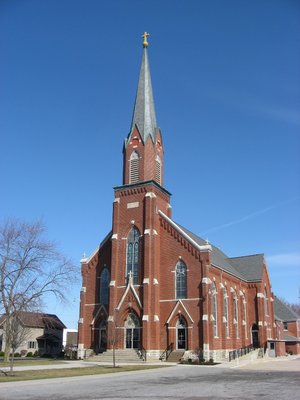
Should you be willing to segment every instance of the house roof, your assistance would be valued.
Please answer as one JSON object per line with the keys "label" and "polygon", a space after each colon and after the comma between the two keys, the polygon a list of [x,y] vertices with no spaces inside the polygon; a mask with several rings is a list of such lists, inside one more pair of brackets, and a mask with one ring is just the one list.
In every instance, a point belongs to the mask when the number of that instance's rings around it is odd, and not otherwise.
{"label": "house roof", "polygon": [[290,308],[283,302],[277,297],[275,295],[274,302],[274,309],[275,319],[283,321],[295,321],[300,319],[300,316]]}
{"label": "house roof", "polygon": [[[212,264],[237,277],[247,281],[257,281],[261,280],[262,276],[262,271],[264,260],[264,255],[260,254],[238,257],[230,258],[218,248],[211,244],[212,250],[211,256],[212,260]],[[197,243],[202,246],[208,243],[204,240],[179,224],[175,224],[181,229],[190,237]]]}
{"label": "house roof", "polygon": [[[62,322],[56,315],[52,314],[41,313],[33,312],[21,312],[18,316],[21,322],[24,326],[35,328],[58,329],[62,330],[63,329],[67,327],[62,323]],[[0,318],[0,325],[1,327],[6,318],[4,314]]]}

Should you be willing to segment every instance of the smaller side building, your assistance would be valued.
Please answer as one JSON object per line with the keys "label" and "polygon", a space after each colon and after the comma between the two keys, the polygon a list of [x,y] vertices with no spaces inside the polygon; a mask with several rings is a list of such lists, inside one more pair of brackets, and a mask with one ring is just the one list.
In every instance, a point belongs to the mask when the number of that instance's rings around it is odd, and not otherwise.
{"label": "smaller side building", "polygon": [[[57,356],[62,351],[63,331],[66,327],[56,315],[43,313],[31,312],[22,312],[17,316],[18,324],[18,330],[20,333],[20,339],[15,353],[18,353],[22,356],[26,356],[28,352],[36,353],[40,356],[46,355],[53,356]],[[6,340],[5,335],[5,328],[6,318],[4,314],[0,318],[0,347],[1,351],[5,351],[5,344]]]}
{"label": "smaller side building", "polygon": [[291,309],[283,302],[276,296],[274,299],[274,308],[276,328],[276,356],[282,356],[286,354],[300,354],[300,316],[295,312]]}

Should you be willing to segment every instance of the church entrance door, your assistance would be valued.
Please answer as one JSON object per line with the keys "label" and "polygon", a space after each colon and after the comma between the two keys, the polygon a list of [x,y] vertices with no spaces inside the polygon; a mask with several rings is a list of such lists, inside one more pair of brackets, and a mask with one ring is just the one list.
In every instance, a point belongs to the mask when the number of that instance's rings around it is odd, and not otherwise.
{"label": "church entrance door", "polygon": [[186,324],[183,318],[179,318],[177,322],[176,327],[177,350],[186,350],[187,348],[187,329]]}
{"label": "church entrance door", "polygon": [[105,321],[101,321],[99,328],[99,351],[102,352],[107,350],[107,325]]}
{"label": "church entrance door", "polygon": [[129,314],[125,322],[125,348],[130,349],[138,349],[140,346],[140,326],[139,321],[136,315],[131,313],[132,314]]}
{"label": "church entrance door", "polygon": [[255,323],[252,327],[251,331],[252,339],[252,343],[254,348],[258,348],[260,347],[259,338],[259,330],[257,325]]}

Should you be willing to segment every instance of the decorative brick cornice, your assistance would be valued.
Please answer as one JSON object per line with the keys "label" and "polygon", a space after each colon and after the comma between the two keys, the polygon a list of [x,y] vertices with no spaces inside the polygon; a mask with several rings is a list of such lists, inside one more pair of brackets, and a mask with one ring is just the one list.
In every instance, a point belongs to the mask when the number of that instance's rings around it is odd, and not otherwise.
{"label": "decorative brick cornice", "polygon": [[[155,192],[159,192],[165,196],[168,200],[172,194],[162,187],[156,182],[153,180],[149,180],[151,181],[146,181],[140,182],[133,184],[129,184],[121,186],[114,187],[114,192],[119,192],[121,196],[126,196],[134,194],[143,193],[148,192],[148,190],[149,186],[153,187],[155,191]],[[154,193],[153,190],[148,193]]]}

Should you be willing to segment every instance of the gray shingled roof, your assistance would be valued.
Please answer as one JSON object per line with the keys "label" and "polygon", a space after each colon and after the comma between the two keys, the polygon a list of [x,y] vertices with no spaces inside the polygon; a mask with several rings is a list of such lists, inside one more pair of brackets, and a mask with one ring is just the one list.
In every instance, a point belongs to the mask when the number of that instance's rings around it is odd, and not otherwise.
{"label": "gray shingled roof", "polygon": [[131,135],[136,125],[144,142],[145,142],[150,134],[154,142],[156,136],[157,129],[156,118],[151,81],[150,68],[148,58],[147,49],[145,46],[143,53],[137,92],[134,109],[130,133],[129,138]]}
{"label": "gray shingled roof", "polygon": [[300,342],[300,338],[297,337],[292,335],[286,334],[284,334],[284,340],[290,342]]}
{"label": "gray shingled roof", "polygon": [[295,321],[300,319],[300,316],[285,304],[277,297],[275,295],[274,304],[274,308],[275,318],[282,321]]}
{"label": "gray shingled roof", "polygon": [[[257,281],[261,280],[262,276],[262,270],[264,258],[263,254],[254,255],[232,258],[230,258],[218,248],[211,244],[212,248],[212,264],[235,276],[247,281]],[[197,243],[201,246],[207,244],[205,240],[194,234],[182,226],[176,223],[181,229]]]}
{"label": "gray shingled roof", "polygon": [[230,258],[230,262],[242,275],[246,280],[251,281],[261,279],[262,275],[262,271],[264,260],[264,255],[262,254],[258,254],[254,255],[246,256]]}

